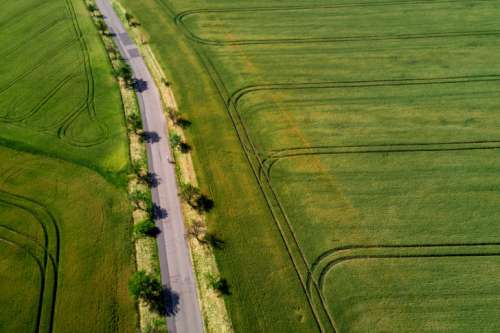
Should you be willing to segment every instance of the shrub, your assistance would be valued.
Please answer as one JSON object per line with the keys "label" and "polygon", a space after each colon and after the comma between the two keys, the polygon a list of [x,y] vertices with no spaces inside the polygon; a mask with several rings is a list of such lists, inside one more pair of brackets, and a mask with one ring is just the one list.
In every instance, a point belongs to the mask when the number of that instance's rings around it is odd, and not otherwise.
{"label": "shrub", "polygon": [[116,71],[116,76],[117,76],[123,79],[128,87],[132,86],[133,73],[131,68],[128,64],[124,63],[122,63]]}
{"label": "shrub", "polygon": [[139,113],[133,112],[135,113],[130,114],[128,118],[131,129],[133,131],[136,133],[140,130],[142,129],[142,121],[141,117]]}

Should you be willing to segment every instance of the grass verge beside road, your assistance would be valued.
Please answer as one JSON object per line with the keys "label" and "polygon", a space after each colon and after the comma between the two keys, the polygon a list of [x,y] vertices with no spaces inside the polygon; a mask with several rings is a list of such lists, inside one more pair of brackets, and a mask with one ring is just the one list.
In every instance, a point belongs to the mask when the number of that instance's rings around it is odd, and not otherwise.
{"label": "grass verge beside road", "polygon": [[[195,210],[184,200],[183,205],[186,227],[188,231],[186,236],[189,242],[192,257],[195,271],[205,327],[208,332],[232,332],[231,322],[226,310],[223,295],[215,287],[215,282],[223,279],[220,275],[213,252],[212,246],[205,238],[207,231],[205,213]],[[157,84],[164,104],[165,115],[171,136],[178,135],[181,143],[187,146],[187,137],[184,132],[191,124],[184,114],[180,113],[171,88],[171,84],[155,57],[149,45],[149,34],[140,26],[140,22],[132,15],[117,1],[113,1],[113,6],[139,48],[144,59]],[[173,148],[177,176],[179,184],[188,184],[199,187],[190,152],[185,150]]]}

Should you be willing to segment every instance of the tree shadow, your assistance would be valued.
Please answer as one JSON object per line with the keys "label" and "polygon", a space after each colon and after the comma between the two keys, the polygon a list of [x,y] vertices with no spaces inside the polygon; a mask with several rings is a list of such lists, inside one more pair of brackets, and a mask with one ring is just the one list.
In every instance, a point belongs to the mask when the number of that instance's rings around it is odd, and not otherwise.
{"label": "tree shadow", "polygon": [[146,176],[146,182],[150,187],[155,188],[160,184],[160,180],[156,173],[148,172]]}
{"label": "tree shadow", "polygon": [[209,212],[213,209],[214,205],[214,201],[208,197],[204,194],[201,194],[195,201],[195,209],[200,212]]}
{"label": "tree shadow", "polygon": [[224,278],[220,278],[219,280],[214,283],[214,287],[220,294],[228,296],[231,295],[230,287],[228,281]]}
{"label": "tree shadow", "polygon": [[155,237],[161,233],[161,230],[157,227],[156,226],[152,228],[146,232],[146,235],[150,237]]}
{"label": "tree shadow", "polygon": [[155,203],[153,203],[151,209],[151,216],[155,219],[162,219],[167,217],[168,215],[168,213],[166,209],[161,207]]}
{"label": "tree shadow", "polygon": [[161,291],[157,295],[153,296],[148,299],[148,303],[151,310],[163,316],[167,315],[168,316],[172,316],[179,312],[179,308],[180,298],[178,294],[167,287],[163,287]]}
{"label": "tree shadow", "polygon": [[160,137],[158,133],[156,132],[151,132],[145,131],[141,134],[141,138],[144,142],[149,143],[156,143],[160,141]]}
{"label": "tree shadow", "polygon": [[146,91],[148,88],[148,82],[141,79],[133,79],[132,85],[135,90],[140,93]]}
{"label": "tree shadow", "polygon": [[204,238],[204,242],[205,242],[209,244],[214,248],[220,250],[221,250],[224,248],[225,242],[220,238],[218,236],[211,233],[207,233]]}
{"label": "tree shadow", "polygon": [[192,122],[190,120],[182,118],[179,118],[176,122],[177,125],[184,129],[185,129],[191,126]]}
{"label": "tree shadow", "polygon": [[164,288],[163,293],[164,300],[165,304],[164,309],[166,315],[171,316],[176,314],[179,310],[179,303],[180,298],[178,294],[169,288]]}
{"label": "tree shadow", "polygon": [[185,142],[181,142],[179,145],[179,150],[183,153],[187,153],[191,151],[192,149],[192,148],[189,144]]}

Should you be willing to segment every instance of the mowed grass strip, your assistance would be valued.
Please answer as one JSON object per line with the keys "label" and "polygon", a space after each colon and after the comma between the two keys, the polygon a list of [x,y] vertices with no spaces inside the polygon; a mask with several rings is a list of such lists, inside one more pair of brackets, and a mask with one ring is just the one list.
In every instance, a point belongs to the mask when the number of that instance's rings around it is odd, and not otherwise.
{"label": "mowed grass strip", "polygon": [[135,328],[135,309],[127,289],[127,281],[134,268],[131,244],[131,218],[126,189],[126,173],[129,167],[128,152],[120,95],[102,44],[83,1],[75,0],[24,0],[4,3],[0,17],[0,27],[4,33],[0,37],[2,44],[0,70],[0,244],[0,280],[0,332],[38,331],[43,332],[132,332]]}

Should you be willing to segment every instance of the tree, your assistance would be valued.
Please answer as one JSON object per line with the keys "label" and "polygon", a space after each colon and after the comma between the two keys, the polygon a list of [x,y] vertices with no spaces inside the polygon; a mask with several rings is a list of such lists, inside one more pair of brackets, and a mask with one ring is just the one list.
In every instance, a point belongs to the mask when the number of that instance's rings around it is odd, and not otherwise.
{"label": "tree", "polygon": [[213,200],[204,194],[201,193],[200,188],[196,187],[189,183],[183,183],[181,186],[181,190],[180,194],[181,198],[185,200],[190,206],[196,210],[201,213],[208,212],[213,208],[214,204]]}
{"label": "tree", "polygon": [[163,289],[159,280],[155,277],[149,274],[144,271],[136,271],[132,276],[129,281],[128,287],[130,292],[132,296],[136,301],[140,299],[149,305],[151,309],[156,309],[161,310],[165,303],[164,300],[164,294]]}
{"label": "tree", "polygon": [[135,27],[140,25],[136,19],[135,19],[133,15],[127,12],[125,14],[125,18],[127,22],[130,27]]}
{"label": "tree", "polygon": [[140,115],[136,112],[130,114],[128,118],[132,131],[133,131],[137,134],[140,129],[141,131],[142,127],[142,120]]}
{"label": "tree", "polygon": [[115,59],[119,59],[119,54],[116,48],[112,45],[108,45],[107,44],[106,49],[111,58],[112,59],[117,60]]}
{"label": "tree", "polygon": [[138,176],[140,179],[141,175],[146,175],[147,164],[147,160],[145,158],[141,158],[132,162],[132,172]]}
{"label": "tree", "polygon": [[[166,87],[170,87],[171,83],[166,79],[162,77],[161,80],[161,81]],[[174,108],[170,108],[168,109],[172,109]]]}
{"label": "tree", "polygon": [[170,143],[173,148],[178,148],[182,143],[182,138],[177,133],[174,133],[170,134]]}
{"label": "tree", "polygon": [[119,67],[116,72],[116,75],[124,80],[127,86],[130,87],[132,84],[133,73],[131,67],[126,63],[122,63]]}
{"label": "tree", "polygon": [[189,183],[183,183],[181,186],[181,190],[180,195],[182,199],[183,199],[191,205],[195,202],[196,198],[200,195],[200,191],[199,188]]}
{"label": "tree", "polygon": [[103,34],[106,34],[108,28],[105,22],[103,21],[105,20],[100,19],[98,20],[97,21],[97,27],[99,31]]}
{"label": "tree", "polygon": [[214,204],[213,200],[208,197],[204,194],[200,194],[195,199],[193,207],[199,212],[208,212],[213,208]]}
{"label": "tree", "polygon": [[159,180],[156,174],[155,173],[147,172],[142,172],[137,176],[139,181],[145,185],[149,186],[150,187],[155,187],[159,184]]}
{"label": "tree", "polygon": [[229,295],[231,294],[229,285],[226,279],[224,278],[220,278],[216,280],[216,281],[212,283],[212,287],[220,293],[220,294],[225,295]]}
{"label": "tree", "polygon": [[191,151],[192,147],[187,143],[183,141],[178,146],[180,152],[184,153],[185,154]]}
{"label": "tree", "polygon": [[205,229],[203,222],[200,220],[192,220],[191,224],[188,229],[187,234],[187,236],[196,238],[200,243],[206,243],[206,240],[204,239]]}
{"label": "tree", "polygon": [[191,147],[189,144],[182,140],[181,136],[180,135],[176,133],[172,133],[171,135],[170,133],[170,141],[171,147],[175,149],[176,147],[180,152],[184,153],[188,153],[191,149]]}
{"label": "tree", "polygon": [[138,271],[134,273],[129,281],[129,290],[134,299],[137,300],[141,299],[146,300],[157,295],[161,292],[161,284],[156,278],[149,274],[144,271]]}
{"label": "tree", "polygon": [[157,228],[155,224],[150,218],[141,221],[134,225],[134,234],[139,237],[144,237],[148,236],[150,237],[154,237],[159,233],[159,229]]}
{"label": "tree", "polygon": [[132,21],[134,17],[133,16],[133,15],[127,12],[125,14],[125,18],[128,24],[130,24]]}
{"label": "tree", "polygon": [[93,15],[97,10],[97,8],[95,4],[93,3],[88,3],[87,6],[88,11]]}
{"label": "tree", "polygon": [[221,277],[216,277],[210,274],[209,276],[208,274],[208,278],[213,289],[214,289],[221,295],[230,295],[230,288],[228,283],[226,279]]}
{"label": "tree", "polygon": [[[176,109],[172,107],[167,107],[167,113],[169,117],[175,125],[176,123],[177,125],[178,117],[178,113]],[[162,77],[162,82],[169,82],[164,79]]]}

